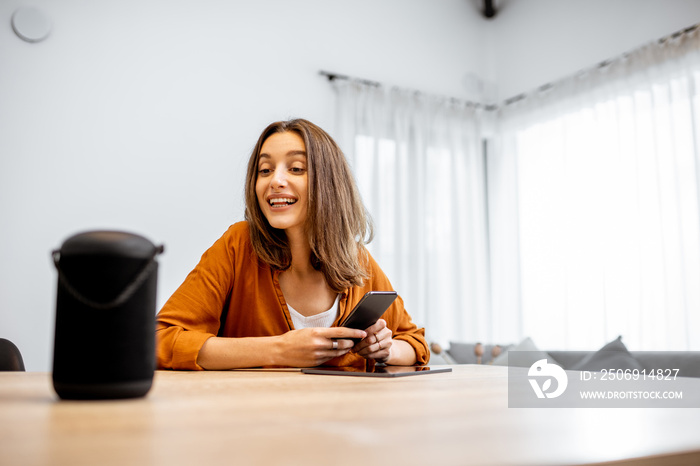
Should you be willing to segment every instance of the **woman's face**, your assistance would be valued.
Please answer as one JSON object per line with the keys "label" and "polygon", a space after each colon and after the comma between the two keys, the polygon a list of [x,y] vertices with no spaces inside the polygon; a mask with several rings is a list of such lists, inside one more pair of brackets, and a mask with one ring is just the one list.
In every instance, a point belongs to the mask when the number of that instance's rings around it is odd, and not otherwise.
{"label": "woman's face", "polygon": [[303,232],[307,214],[308,196],[308,164],[305,145],[303,140],[296,132],[274,133],[266,139],[261,148],[257,169],[256,188],[257,200],[264,215],[273,228]]}

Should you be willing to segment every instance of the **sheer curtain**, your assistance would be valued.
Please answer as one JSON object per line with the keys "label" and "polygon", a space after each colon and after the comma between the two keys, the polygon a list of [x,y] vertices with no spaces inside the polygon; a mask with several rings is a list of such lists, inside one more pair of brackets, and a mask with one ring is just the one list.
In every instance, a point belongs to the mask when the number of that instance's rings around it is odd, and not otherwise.
{"label": "sheer curtain", "polygon": [[337,97],[338,120],[337,137],[350,161],[364,201],[375,222],[375,239],[368,247],[403,299],[417,326],[425,326],[428,340],[446,343],[451,340],[490,339],[495,326],[490,308],[490,297],[485,172],[479,123],[480,111],[463,103],[402,90],[375,86],[352,80],[334,80],[333,84]]}
{"label": "sheer curtain", "polygon": [[[491,189],[498,200],[491,229],[502,233],[492,239],[494,249],[518,252],[499,257],[502,262],[518,270],[519,306],[512,309],[519,319],[521,336],[531,336],[540,348],[593,349],[621,334],[629,348],[640,350],[700,350],[700,208],[699,204],[700,110],[700,41],[697,30],[668,41],[653,43],[597,69],[557,83],[552,88],[502,108],[498,116],[499,125],[489,165],[494,167]],[[516,232],[504,233],[504,228],[512,228],[516,218]]]}

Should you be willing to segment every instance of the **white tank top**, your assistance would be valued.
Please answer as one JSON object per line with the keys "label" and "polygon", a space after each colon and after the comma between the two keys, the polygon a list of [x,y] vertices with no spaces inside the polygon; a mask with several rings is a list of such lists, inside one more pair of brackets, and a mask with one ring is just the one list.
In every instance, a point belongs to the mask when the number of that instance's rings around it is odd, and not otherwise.
{"label": "white tank top", "polygon": [[307,317],[297,312],[291,305],[287,304],[292,320],[295,329],[300,329],[314,327],[325,327],[329,329],[337,317],[339,312],[339,305],[340,294],[338,294],[331,308],[319,314]]}

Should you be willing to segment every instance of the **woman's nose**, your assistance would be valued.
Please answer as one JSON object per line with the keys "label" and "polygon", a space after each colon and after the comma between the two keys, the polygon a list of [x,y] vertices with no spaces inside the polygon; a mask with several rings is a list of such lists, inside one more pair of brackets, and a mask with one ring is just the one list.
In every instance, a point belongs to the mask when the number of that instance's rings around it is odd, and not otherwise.
{"label": "woman's nose", "polygon": [[273,188],[285,187],[287,182],[286,174],[286,170],[282,167],[278,167],[273,174],[272,183]]}

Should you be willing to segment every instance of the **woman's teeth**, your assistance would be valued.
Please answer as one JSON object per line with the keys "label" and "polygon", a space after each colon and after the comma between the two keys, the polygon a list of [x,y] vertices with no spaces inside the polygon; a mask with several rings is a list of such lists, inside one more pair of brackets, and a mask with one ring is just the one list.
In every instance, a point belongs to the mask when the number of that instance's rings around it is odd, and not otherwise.
{"label": "woman's teeth", "polygon": [[296,201],[296,199],[288,198],[274,198],[276,199],[271,199],[269,200],[269,204],[274,207],[277,206],[282,206],[294,204]]}

